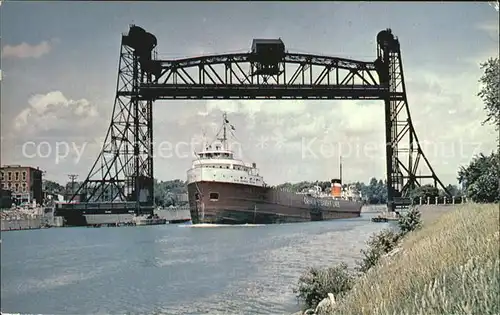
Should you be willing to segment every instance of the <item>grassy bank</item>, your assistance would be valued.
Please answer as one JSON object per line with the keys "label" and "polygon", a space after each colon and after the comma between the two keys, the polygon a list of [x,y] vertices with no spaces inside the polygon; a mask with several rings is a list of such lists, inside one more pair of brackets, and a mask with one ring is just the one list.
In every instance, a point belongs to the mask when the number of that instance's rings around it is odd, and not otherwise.
{"label": "grassy bank", "polygon": [[456,210],[446,213],[429,223],[424,223],[423,228],[407,235],[399,246],[401,250],[391,257],[384,257],[372,268],[357,280],[352,290],[348,292],[346,297],[339,301],[333,314],[418,314],[485,314],[500,314],[500,303],[498,299],[500,295],[499,224],[499,204],[489,205],[468,204],[459,206]]}

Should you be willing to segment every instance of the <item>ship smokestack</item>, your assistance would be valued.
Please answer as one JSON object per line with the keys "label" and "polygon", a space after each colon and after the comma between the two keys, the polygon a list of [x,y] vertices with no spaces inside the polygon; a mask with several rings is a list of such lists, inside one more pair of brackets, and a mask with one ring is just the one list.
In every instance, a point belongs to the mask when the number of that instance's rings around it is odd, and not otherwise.
{"label": "ship smokestack", "polygon": [[342,188],[341,180],[339,179],[332,179],[331,182],[331,196],[335,198],[341,198]]}

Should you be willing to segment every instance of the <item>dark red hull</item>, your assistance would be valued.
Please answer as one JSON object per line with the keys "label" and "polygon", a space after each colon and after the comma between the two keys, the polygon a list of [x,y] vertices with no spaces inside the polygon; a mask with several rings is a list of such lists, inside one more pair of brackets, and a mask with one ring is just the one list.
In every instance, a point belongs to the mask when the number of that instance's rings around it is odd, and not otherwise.
{"label": "dark red hull", "polygon": [[201,223],[234,224],[263,224],[316,221],[351,218],[360,216],[362,203],[353,201],[324,199],[301,195],[268,187],[260,187],[242,184],[204,181],[188,184],[188,193],[191,217],[194,224]]}

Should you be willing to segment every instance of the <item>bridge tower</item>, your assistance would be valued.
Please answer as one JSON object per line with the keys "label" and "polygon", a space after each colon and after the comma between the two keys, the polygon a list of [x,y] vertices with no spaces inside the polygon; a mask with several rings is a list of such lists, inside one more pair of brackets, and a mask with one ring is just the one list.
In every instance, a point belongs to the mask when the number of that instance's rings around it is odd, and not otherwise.
{"label": "bridge tower", "polygon": [[101,152],[91,169],[86,179],[72,198],[72,200],[78,195],[84,195],[83,202],[110,202],[115,201],[128,202],[135,201],[137,213],[142,206],[151,207],[154,199],[153,190],[153,155],[152,100],[143,100],[139,93],[139,83],[151,83],[155,67],[153,60],[154,50],[157,44],[156,37],[137,26],[131,24],[129,34],[122,34],[119,66],[116,93],[112,117]]}
{"label": "bridge tower", "polygon": [[[397,208],[408,204],[409,192],[419,186],[418,179],[433,179],[436,187],[438,183],[446,191],[445,187],[439,179],[424,154],[419,142],[412,122],[407,98],[399,40],[393,35],[391,29],[386,29],[377,34],[377,58],[375,65],[381,85],[386,87],[387,91],[384,96],[385,110],[386,170],[389,210],[393,211]],[[420,158],[423,158],[428,172],[423,174],[419,170]],[[402,158],[407,155],[407,164]]]}

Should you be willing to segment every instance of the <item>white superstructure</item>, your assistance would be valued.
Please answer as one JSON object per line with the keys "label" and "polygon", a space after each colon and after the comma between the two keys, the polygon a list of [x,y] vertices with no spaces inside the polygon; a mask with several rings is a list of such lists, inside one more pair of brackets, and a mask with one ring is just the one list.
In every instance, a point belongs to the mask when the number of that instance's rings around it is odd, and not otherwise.
{"label": "white superstructure", "polygon": [[348,200],[358,200],[362,198],[361,194],[356,188],[354,185],[349,185],[346,190],[343,190],[342,193],[342,198]]}
{"label": "white superstructure", "polygon": [[187,184],[198,182],[206,181],[244,184],[261,187],[266,185],[264,182],[263,177],[259,175],[259,171],[256,167],[256,163],[246,163],[234,157],[234,152],[227,148],[226,129],[228,122],[225,112],[223,118],[223,137],[218,139],[221,143],[214,143],[205,147],[203,151],[195,153],[197,158],[192,162],[192,166],[187,172]]}

